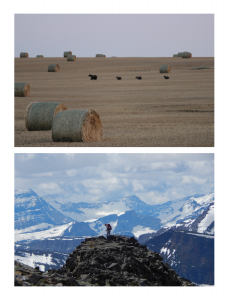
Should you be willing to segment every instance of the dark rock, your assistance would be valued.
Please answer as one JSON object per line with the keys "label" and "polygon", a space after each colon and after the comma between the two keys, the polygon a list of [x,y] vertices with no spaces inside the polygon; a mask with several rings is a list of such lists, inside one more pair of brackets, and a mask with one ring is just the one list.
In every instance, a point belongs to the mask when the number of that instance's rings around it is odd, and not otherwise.
{"label": "dark rock", "polygon": [[173,269],[171,269],[168,264],[162,264],[162,257],[157,253],[150,251],[146,247],[139,244],[134,237],[115,236],[111,236],[111,241],[107,240],[103,237],[95,238],[88,238],[77,247],[69,256],[65,264],[61,269],[48,271],[43,273],[20,263],[15,263],[15,286],[33,285],[40,286],[118,286],[179,286],[188,285],[193,286],[194,284],[185,279],[178,276]]}

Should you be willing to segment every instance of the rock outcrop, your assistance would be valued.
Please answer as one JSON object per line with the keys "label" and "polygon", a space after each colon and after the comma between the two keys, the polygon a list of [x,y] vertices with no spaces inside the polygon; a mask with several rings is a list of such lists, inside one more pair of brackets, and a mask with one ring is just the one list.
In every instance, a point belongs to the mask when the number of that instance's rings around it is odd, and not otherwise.
{"label": "rock outcrop", "polygon": [[139,244],[134,237],[129,238],[115,235],[109,241],[102,236],[95,238],[88,238],[78,246],[74,250],[69,256],[64,266],[57,270],[50,270],[46,272],[41,272],[38,268],[34,269],[16,261],[15,262],[15,286],[92,286],[191,286],[195,285],[188,280],[177,275],[174,270],[170,268],[168,264],[162,262],[162,258],[158,253],[148,250],[147,247]]}

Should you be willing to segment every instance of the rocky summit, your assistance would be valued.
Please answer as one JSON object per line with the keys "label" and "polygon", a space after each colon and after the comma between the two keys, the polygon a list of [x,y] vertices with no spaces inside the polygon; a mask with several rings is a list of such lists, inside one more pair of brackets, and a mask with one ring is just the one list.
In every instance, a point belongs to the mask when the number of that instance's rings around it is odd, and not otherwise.
{"label": "rocky summit", "polygon": [[69,256],[64,266],[57,270],[49,270],[45,272],[41,272],[38,268],[32,268],[19,262],[15,261],[15,286],[195,286],[189,280],[182,278],[176,274],[174,270],[170,268],[168,264],[162,262],[162,257],[156,252],[148,250],[146,246],[139,244],[134,237],[129,237],[114,235],[108,241],[104,236],[87,238],[78,246],[74,250]]}

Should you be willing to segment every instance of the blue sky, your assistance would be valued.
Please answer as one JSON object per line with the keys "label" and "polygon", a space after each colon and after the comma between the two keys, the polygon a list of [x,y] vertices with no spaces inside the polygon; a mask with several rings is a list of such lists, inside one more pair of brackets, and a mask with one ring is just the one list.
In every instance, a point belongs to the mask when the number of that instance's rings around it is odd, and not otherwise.
{"label": "blue sky", "polygon": [[206,193],[214,191],[214,154],[146,154],[142,153],[138,154],[94,154],[90,153],[86,154],[74,154],[70,153],[66,154],[38,154],[29,153],[25,154],[15,154],[15,189],[24,191],[30,187],[41,196],[52,195],[60,202],[83,202],[107,201],[120,198],[126,195],[137,195],[145,202],[149,204],[157,204],[187,196],[202,193]]}
{"label": "blue sky", "polygon": [[28,52],[30,57],[34,57],[39,54],[49,57],[62,57],[64,51],[70,51],[78,57],[93,57],[98,53],[102,53],[109,57],[113,56],[124,57],[171,57],[178,52],[187,51],[191,52],[194,57],[214,57],[214,14],[146,14],[15,14],[15,57],[19,57],[20,52]]}

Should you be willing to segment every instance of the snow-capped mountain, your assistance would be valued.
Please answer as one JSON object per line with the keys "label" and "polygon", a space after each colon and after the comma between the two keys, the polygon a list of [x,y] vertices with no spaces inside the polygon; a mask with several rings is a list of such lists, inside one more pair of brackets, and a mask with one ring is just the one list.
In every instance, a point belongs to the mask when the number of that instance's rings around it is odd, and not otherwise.
{"label": "snow-capped mountain", "polygon": [[110,223],[112,227],[112,234],[139,237],[143,233],[153,232],[157,231],[160,227],[160,220],[152,216],[138,215],[135,210],[131,210],[124,213],[110,215],[89,223],[90,226],[98,235],[102,235],[106,234],[106,227],[103,225]]}
{"label": "snow-capped mountain", "polygon": [[61,204],[51,197],[43,197],[48,203],[66,216],[78,221],[86,221],[92,219],[98,219],[110,215],[118,215],[127,211],[134,210],[136,214],[156,217],[160,219],[163,226],[168,226],[170,227],[178,223],[188,219],[195,219],[205,211],[214,200],[214,192],[206,195],[198,195],[190,196],[175,200],[166,202],[166,203],[158,205],[149,205],[145,203],[138,197],[134,195],[130,196],[126,196],[117,200],[97,203],[84,203],[86,202]]}
{"label": "snow-capped mountain", "polygon": [[55,225],[65,224],[73,220],[68,217],[63,215],[62,213],[58,211],[35,193],[32,189],[27,192],[22,194],[15,194],[15,206],[14,204],[15,212],[15,230],[24,230],[24,232],[30,231],[41,230],[45,228],[51,227]]}
{"label": "snow-capped mountain", "polygon": [[167,263],[181,276],[195,283],[202,284],[207,284],[214,285],[214,237],[209,235],[199,234],[188,232],[172,230],[172,229],[150,239],[144,243],[148,249],[159,253],[163,258],[163,262]]}
{"label": "snow-capped mountain", "polygon": [[67,237],[74,236],[72,237],[81,236],[93,236],[97,234],[96,232],[92,230],[88,224],[83,222],[71,222],[63,225],[57,226],[55,226],[52,228],[45,230],[33,232],[28,232],[24,233],[19,230],[15,232],[15,242],[25,241],[40,240],[48,239],[49,238],[62,237],[66,236]]}

